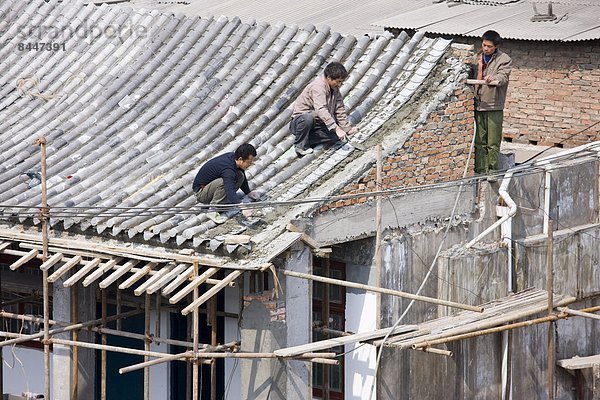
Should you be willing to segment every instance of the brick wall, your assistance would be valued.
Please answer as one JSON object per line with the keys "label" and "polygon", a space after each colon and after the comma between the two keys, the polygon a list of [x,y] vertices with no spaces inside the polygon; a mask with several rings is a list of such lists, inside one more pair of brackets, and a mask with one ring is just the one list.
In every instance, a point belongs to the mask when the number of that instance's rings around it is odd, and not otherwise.
{"label": "brick wall", "polygon": [[[461,178],[464,170],[473,133],[474,120],[473,113],[473,93],[468,87],[461,87],[438,106],[436,110],[429,115],[426,123],[420,126],[409,138],[400,149],[384,158],[382,165],[382,189],[414,186],[447,181]],[[371,192],[376,190],[376,169],[374,165],[367,173],[354,184],[348,187],[342,194],[357,194],[363,192]],[[350,200],[339,201],[323,207],[321,211],[342,206],[364,202],[367,198],[357,198]],[[472,172],[472,164],[468,171]]]}
{"label": "brick wall", "polygon": [[[600,120],[600,40],[564,43],[556,42],[507,41],[501,47],[513,60],[513,69],[510,80],[503,130],[505,140],[520,143],[545,145],[568,148],[595,141],[600,140],[600,124],[576,136],[571,136]],[[479,49],[481,41],[472,39],[471,43]]]}

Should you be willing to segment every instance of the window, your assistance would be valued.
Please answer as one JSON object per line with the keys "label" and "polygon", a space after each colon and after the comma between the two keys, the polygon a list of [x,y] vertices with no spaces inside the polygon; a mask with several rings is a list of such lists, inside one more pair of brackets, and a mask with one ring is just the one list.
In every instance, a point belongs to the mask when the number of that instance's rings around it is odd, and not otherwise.
{"label": "window", "polygon": [[[338,331],[345,331],[345,308],[346,298],[345,287],[337,285],[332,285],[314,281],[313,286],[313,326],[319,326]],[[313,363],[313,398],[327,400],[325,399],[340,400],[344,399],[344,360],[341,356],[339,366]],[[345,264],[320,258],[313,258],[314,274],[341,280],[345,279]],[[313,332],[313,341],[317,341],[335,337],[318,329]],[[345,349],[341,346],[326,351],[334,351],[338,353],[343,353]]]}

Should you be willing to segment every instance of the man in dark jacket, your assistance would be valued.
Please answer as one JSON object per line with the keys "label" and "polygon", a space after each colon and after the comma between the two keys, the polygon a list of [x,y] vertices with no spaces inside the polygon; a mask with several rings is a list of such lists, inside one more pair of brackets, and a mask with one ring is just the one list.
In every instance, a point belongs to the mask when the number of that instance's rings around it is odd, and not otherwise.
{"label": "man in dark jacket", "polygon": [[[237,190],[240,189],[252,200],[256,201],[260,198],[259,194],[250,190],[244,171],[251,166],[257,154],[256,150],[251,144],[245,143],[238,147],[236,151],[222,154],[207,161],[199,170],[194,180],[192,187],[198,201],[205,204],[238,204],[240,201],[237,195]],[[207,213],[207,216],[216,223],[223,223],[227,218],[215,212]],[[249,216],[252,210],[246,209],[243,212],[245,216]]]}
{"label": "man in dark jacket", "polygon": [[339,89],[348,74],[344,66],[338,62],[332,62],[326,66],[323,76],[317,78],[305,88],[295,102],[290,129],[295,137],[295,151],[299,157],[313,152],[313,147],[319,144],[332,143],[342,140],[355,133],[357,129],[351,126],[347,119],[347,115],[341,94]]}
{"label": "man in dark jacket", "polygon": [[486,173],[498,170],[498,164],[502,134],[503,112],[512,64],[512,60],[509,56],[498,49],[501,43],[501,37],[497,32],[490,30],[483,33],[481,50],[472,61],[472,75],[479,80],[485,81],[485,84],[475,85],[475,118],[476,122],[475,145],[475,173]]}

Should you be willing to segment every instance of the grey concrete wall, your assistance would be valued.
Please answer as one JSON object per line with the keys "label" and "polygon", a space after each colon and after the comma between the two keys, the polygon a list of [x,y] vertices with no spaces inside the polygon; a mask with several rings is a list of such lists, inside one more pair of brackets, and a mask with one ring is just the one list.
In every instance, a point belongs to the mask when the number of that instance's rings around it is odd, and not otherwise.
{"label": "grey concrete wall", "polygon": [[[241,329],[241,352],[272,352],[277,349],[286,347],[286,327],[284,321],[271,321],[269,310],[259,301],[253,300],[243,311]],[[241,377],[241,399],[254,399],[258,400],[265,399],[286,399],[286,368],[285,363],[276,359],[240,359]]]}
{"label": "grey concrete wall", "polygon": [[[454,352],[453,358],[407,350],[385,348],[378,379],[378,399],[497,399],[501,397],[501,376],[502,338],[500,333],[448,344],[446,348]],[[593,225],[598,219],[598,164],[594,162],[570,168],[553,170],[549,213],[562,231],[555,235],[553,260],[555,275],[555,292],[578,297],[578,302],[570,307],[577,309],[600,304],[600,225]],[[465,251],[464,244],[496,219],[494,215],[498,184],[488,185],[487,201],[479,210],[481,218],[474,212],[473,219],[450,229],[444,248],[431,277],[421,294],[473,304],[477,304],[505,296],[507,292],[507,248],[499,244],[499,229],[482,240],[474,250]],[[542,232],[544,217],[544,173],[515,176],[508,191],[519,207],[513,222],[513,270],[514,289],[521,290],[531,287],[546,289],[546,238],[532,238]],[[414,226],[388,234],[384,243],[383,286],[415,293],[441,242],[444,233],[439,229],[429,229],[425,222],[420,227]],[[547,357],[548,323],[511,331],[510,335],[512,382],[512,399],[547,399]],[[556,359],[600,354],[600,332],[598,322],[582,318],[570,318],[556,323],[554,330],[556,341]],[[557,367],[555,378],[556,399],[576,399],[574,376]],[[418,323],[450,312],[447,308],[420,303],[407,316],[404,323]],[[392,325],[410,301],[383,295],[382,310],[384,325]]]}
{"label": "grey concrete wall", "polygon": [[[269,353],[279,349],[309,343],[312,339],[312,297],[311,282],[305,279],[283,276],[279,277],[284,298],[279,300],[280,306],[285,306],[285,320],[274,319],[263,303],[255,299],[242,311],[241,346],[243,352],[256,352]],[[275,359],[259,359],[249,360],[241,359],[240,363],[241,371],[241,399],[298,400],[306,400],[312,398],[311,383],[311,364],[300,361],[282,361]],[[312,255],[310,249],[301,243],[292,246],[289,257],[285,261],[284,269],[307,274],[312,272]]]}

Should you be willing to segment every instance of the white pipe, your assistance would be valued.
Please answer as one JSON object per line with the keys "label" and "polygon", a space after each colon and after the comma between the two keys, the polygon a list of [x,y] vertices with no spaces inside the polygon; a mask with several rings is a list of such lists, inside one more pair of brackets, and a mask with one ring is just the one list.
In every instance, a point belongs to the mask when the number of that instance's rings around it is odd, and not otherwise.
{"label": "white pipe", "polygon": [[550,200],[551,178],[551,173],[549,168],[547,168],[545,173],[544,194],[543,225],[543,234],[548,235],[548,231],[550,215]]}
{"label": "white pipe", "polygon": [[505,202],[509,208],[509,212],[481,233],[475,238],[466,244],[465,248],[469,248],[478,242],[484,237],[490,233],[494,230],[500,225],[516,214],[517,209],[517,205],[510,196],[507,191],[507,189],[513,175],[513,171],[508,171],[505,175],[503,179],[502,183],[499,189],[499,195]]}

